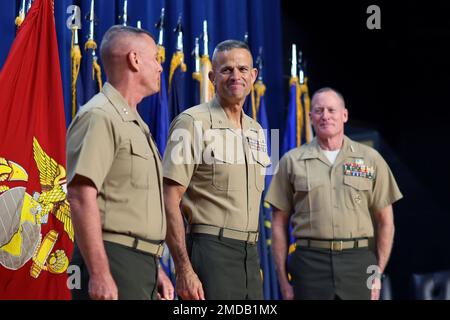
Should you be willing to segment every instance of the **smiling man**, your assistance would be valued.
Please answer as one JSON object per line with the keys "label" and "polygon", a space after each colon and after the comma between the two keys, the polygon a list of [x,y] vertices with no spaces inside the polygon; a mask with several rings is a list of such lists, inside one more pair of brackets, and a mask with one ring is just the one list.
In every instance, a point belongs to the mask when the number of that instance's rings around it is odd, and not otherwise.
{"label": "smiling man", "polygon": [[[280,160],[278,173],[273,178],[266,199],[273,207],[272,238],[272,248],[283,299],[378,299],[379,295],[380,276],[384,271],[390,255],[394,234],[393,212],[392,204],[402,197],[390,169],[378,152],[371,148],[355,142],[344,135],[344,125],[348,119],[348,113],[342,95],[334,89],[324,88],[317,91],[312,98],[311,121],[317,136],[310,144],[291,150]],[[292,255],[286,271],[286,262],[288,247],[288,228],[289,218],[292,224],[293,236],[296,240],[296,249]],[[369,240],[375,236],[376,254],[369,250]],[[379,270],[374,282],[370,281],[372,273],[374,268]],[[288,280],[288,270],[292,277],[292,284]]]}
{"label": "smiling man", "polygon": [[[264,137],[261,126],[242,111],[243,104],[257,75],[248,46],[241,41],[228,40],[217,45],[212,58],[213,68],[209,76],[215,87],[216,95],[212,101],[186,110],[173,121],[163,161],[164,173],[164,194],[168,227],[168,231],[166,239],[175,262],[177,273],[176,285],[178,294],[184,299],[263,299],[257,246],[259,207],[261,195],[264,188],[264,169],[269,164]],[[184,159],[180,163],[178,138],[183,135],[183,151]],[[188,226],[186,235],[183,218],[187,220]],[[204,150],[202,159],[198,159],[199,150]]]}

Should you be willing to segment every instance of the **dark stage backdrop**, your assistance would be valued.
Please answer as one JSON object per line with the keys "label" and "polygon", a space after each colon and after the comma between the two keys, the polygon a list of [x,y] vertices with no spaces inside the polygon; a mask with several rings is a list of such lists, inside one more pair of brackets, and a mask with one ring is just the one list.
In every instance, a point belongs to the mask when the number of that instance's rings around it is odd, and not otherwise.
{"label": "dark stage backdrop", "polygon": [[[368,132],[378,132],[380,141],[378,149],[386,159],[394,173],[404,196],[394,207],[396,230],[393,252],[387,272],[392,276],[395,298],[413,298],[411,290],[411,274],[450,269],[450,251],[447,247],[450,242],[450,212],[448,202],[450,191],[450,167],[446,156],[450,147],[448,128],[450,92],[450,2],[435,0],[425,2],[401,0],[397,1],[348,0],[344,1],[282,1],[283,50],[289,50],[290,44],[295,41],[304,52],[312,91],[324,86],[332,86],[341,91],[346,99],[350,119],[347,132],[354,127],[364,128]],[[377,4],[381,10],[381,30],[369,30],[366,26],[368,5]],[[285,64],[285,73],[290,71]]]}

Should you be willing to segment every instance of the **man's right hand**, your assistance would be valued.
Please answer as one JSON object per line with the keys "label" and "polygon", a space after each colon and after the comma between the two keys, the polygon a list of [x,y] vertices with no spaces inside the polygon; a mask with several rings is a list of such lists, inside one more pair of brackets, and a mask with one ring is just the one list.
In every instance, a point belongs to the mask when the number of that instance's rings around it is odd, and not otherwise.
{"label": "man's right hand", "polygon": [[282,296],[283,300],[293,300],[294,298],[294,293],[293,286],[288,282],[284,282],[286,283],[280,283],[280,289]]}
{"label": "man's right hand", "polygon": [[193,270],[190,270],[185,272],[177,273],[176,286],[176,290],[178,295],[184,300],[205,300],[202,284],[199,279],[197,275]]}
{"label": "man's right hand", "polygon": [[77,174],[68,185],[68,194],[67,194],[71,209],[71,217],[77,243],[90,275],[88,290],[90,298],[96,300],[102,299],[103,300],[118,299],[118,290],[109,268],[109,264],[102,237],[102,227],[100,213],[97,202],[97,197],[98,193],[95,184],[88,178]]}
{"label": "man's right hand", "polygon": [[170,179],[164,178],[164,198],[167,221],[167,230],[166,241],[175,263],[175,267],[177,271],[176,286],[176,292],[183,300],[205,300],[202,284],[194,271],[190,262],[186,247],[185,236],[185,228],[183,218],[180,207],[182,197],[186,190],[186,187]]}
{"label": "man's right hand", "polygon": [[103,274],[91,276],[89,282],[89,294],[91,299],[96,300],[118,300],[118,289],[116,285],[114,280],[109,272]]}

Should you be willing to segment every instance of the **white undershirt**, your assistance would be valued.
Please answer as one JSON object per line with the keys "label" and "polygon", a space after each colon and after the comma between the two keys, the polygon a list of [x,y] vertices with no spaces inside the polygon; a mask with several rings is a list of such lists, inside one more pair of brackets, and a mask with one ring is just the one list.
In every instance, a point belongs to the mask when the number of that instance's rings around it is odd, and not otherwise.
{"label": "white undershirt", "polygon": [[327,150],[322,150],[324,149],[320,148],[322,152],[323,152],[330,162],[332,164],[334,164],[338,154],[340,150],[340,149],[335,150],[331,151]]}

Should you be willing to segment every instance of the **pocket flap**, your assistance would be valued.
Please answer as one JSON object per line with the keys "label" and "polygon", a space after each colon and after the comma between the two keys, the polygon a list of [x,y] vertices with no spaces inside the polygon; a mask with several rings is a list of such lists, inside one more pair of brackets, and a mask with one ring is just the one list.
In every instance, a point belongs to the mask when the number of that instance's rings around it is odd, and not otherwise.
{"label": "pocket flap", "polygon": [[235,163],[233,157],[231,157],[231,156],[227,158],[225,153],[222,149],[218,148],[216,148],[212,151],[213,157],[216,163],[224,163],[233,164]]}
{"label": "pocket flap", "polygon": [[254,160],[262,166],[265,167],[267,167],[271,165],[271,161],[269,157],[266,152],[257,150],[251,149],[251,152]]}
{"label": "pocket flap", "polygon": [[366,178],[354,176],[344,176],[344,184],[348,185],[358,190],[364,191],[368,190],[372,190],[373,181]]}
{"label": "pocket flap", "polygon": [[131,152],[132,154],[140,157],[145,159],[149,159],[151,155],[150,147],[149,146],[147,142],[141,141],[131,141]]}

